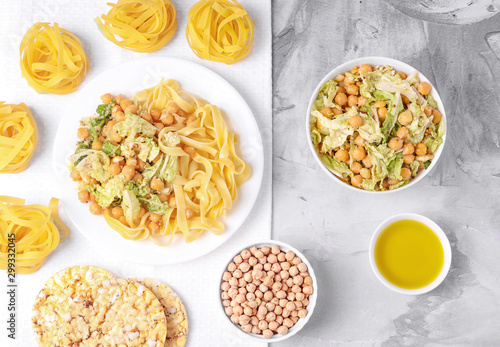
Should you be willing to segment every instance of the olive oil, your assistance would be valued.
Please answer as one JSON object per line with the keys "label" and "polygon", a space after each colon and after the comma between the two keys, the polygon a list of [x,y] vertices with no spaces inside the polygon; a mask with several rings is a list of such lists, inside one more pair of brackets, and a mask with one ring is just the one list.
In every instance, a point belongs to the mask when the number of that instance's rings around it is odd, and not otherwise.
{"label": "olive oil", "polygon": [[419,222],[412,220],[402,220],[393,223],[381,232],[375,246],[374,256],[377,266],[382,275],[391,283],[398,287],[405,289],[416,289],[424,287],[434,281],[438,276],[444,264],[444,253],[442,245],[436,234],[427,226]]}

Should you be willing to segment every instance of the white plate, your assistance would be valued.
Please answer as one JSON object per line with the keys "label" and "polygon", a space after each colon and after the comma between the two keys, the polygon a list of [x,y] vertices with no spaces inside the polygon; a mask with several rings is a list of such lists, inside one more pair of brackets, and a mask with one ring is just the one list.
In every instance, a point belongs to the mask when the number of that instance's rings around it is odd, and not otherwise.
{"label": "white plate", "polygon": [[[210,252],[222,244],[237,231],[249,214],[257,198],[263,175],[263,145],[258,125],[250,108],[240,94],[225,80],[213,71],[192,62],[166,57],[151,57],[128,62],[109,69],[84,86],[78,93],[77,101],[61,121],[55,140],[53,152],[53,166],[61,185],[62,202],[69,217],[83,235],[107,252],[121,258],[139,263],[155,265],[179,263],[195,259]],[[125,240],[120,234],[107,225],[103,216],[93,216],[88,209],[88,204],[83,204],[78,200],[76,184],[70,179],[67,167],[67,158],[75,151],[76,136],[80,118],[94,115],[97,106],[101,103],[100,95],[109,92],[115,95],[121,94],[130,97],[139,91],[157,84],[161,78],[177,80],[183,89],[219,107],[229,128],[237,133],[239,137],[238,151],[242,157],[252,168],[252,176],[238,189],[238,197],[231,209],[223,220],[226,228],[222,235],[216,236],[207,230],[196,240],[187,245],[181,235],[177,236],[169,246],[165,247],[158,246],[150,240],[138,241]]]}

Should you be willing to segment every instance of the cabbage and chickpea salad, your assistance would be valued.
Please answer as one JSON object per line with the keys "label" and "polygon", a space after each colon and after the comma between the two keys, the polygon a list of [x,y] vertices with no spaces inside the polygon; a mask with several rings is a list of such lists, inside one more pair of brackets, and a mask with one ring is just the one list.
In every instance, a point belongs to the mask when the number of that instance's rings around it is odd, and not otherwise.
{"label": "cabbage and chickpea salad", "polygon": [[[186,125],[196,120],[184,114],[178,105],[172,102],[163,110],[142,110],[130,100],[121,95],[114,97],[109,93],[101,96],[103,104],[97,107],[96,116],[83,119],[77,133],[78,140],[76,152],[69,159],[70,177],[78,183],[78,198],[83,203],[90,203],[89,210],[93,215],[101,215],[106,208],[111,215],[127,227],[138,224],[146,213],[150,213],[145,223],[152,234],[159,232],[163,215],[171,208],[176,208],[176,202],[171,183],[176,176],[178,164],[177,157],[163,154],[159,146],[179,146],[181,141],[177,132],[168,132],[164,143],[160,143],[157,136],[162,128],[182,120]],[[194,148],[187,146],[182,149],[191,156],[195,154]],[[186,216],[189,220],[195,213],[190,209],[186,209]]]}
{"label": "cabbage and chickpea salad", "polygon": [[310,127],[312,142],[322,162],[333,174],[346,183],[358,188],[371,191],[383,191],[396,189],[407,184],[429,166],[439,145],[443,142],[444,124],[436,102],[430,94],[431,86],[428,82],[420,82],[417,70],[408,76],[404,72],[396,71],[390,66],[374,66],[364,64],[326,82],[321,88],[311,110]]}

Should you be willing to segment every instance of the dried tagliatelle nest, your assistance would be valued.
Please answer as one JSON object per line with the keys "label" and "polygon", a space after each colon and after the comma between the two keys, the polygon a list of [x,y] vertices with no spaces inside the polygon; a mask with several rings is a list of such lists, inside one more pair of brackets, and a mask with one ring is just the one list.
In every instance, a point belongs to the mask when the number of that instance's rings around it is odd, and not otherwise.
{"label": "dried tagliatelle nest", "polygon": [[184,346],[187,335],[187,316],[183,304],[174,292],[163,283],[150,279],[142,281],[120,279],[98,267],[84,265],[67,268],[57,273],[48,280],[36,299],[33,308],[33,327],[39,346],[70,346],[74,345],[97,346],[112,346],[117,345],[153,347],[172,346]]}
{"label": "dried tagliatelle nest", "polygon": [[59,27],[58,23],[51,24],[47,23],[35,23],[26,33],[22,40],[20,48],[22,76],[27,80],[29,85],[39,93],[64,94],[69,94],[74,92],[86,74],[90,66],[89,61],[80,41],[76,36],[67,30]]}
{"label": "dried tagliatelle nest", "polygon": [[95,21],[103,35],[109,40],[118,46],[135,52],[148,53],[156,51],[161,48],[171,40],[177,28],[176,13],[175,7],[170,0],[150,0],[146,1],[128,0],[120,0],[115,4],[108,4],[112,6],[108,13],[96,18]]}

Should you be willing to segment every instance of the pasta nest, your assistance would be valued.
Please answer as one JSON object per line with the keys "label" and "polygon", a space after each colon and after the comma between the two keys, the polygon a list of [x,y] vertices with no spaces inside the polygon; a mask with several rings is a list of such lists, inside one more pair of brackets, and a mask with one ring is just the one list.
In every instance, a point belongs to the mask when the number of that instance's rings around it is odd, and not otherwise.
{"label": "pasta nest", "polygon": [[[52,251],[57,247],[60,242],[64,240],[69,236],[70,232],[69,228],[59,219],[58,210],[59,199],[52,198],[48,207],[41,205],[34,205],[24,206],[25,200],[6,196],[0,196],[0,269],[5,270],[11,268],[11,264],[15,264],[15,272],[21,274],[29,274],[38,270]],[[14,244],[15,263],[9,263],[7,259],[12,259],[9,250],[11,249]],[[14,235],[15,241],[11,243],[12,235]]]}
{"label": "pasta nest", "polygon": [[89,69],[89,61],[79,39],[69,31],[62,28],[56,23],[52,26],[48,23],[35,23],[26,33],[23,38],[20,46],[21,66],[22,75],[27,81],[29,85],[39,93],[64,94],[74,93]]}
{"label": "pasta nest", "polygon": [[108,13],[96,18],[95,21],[103,35],[109,40],[120,47],[128,49],[132,51],[143,53],[148,53],[156,51],[161,48],[171,40],[177,28],[176,13],[175,8],[170,0],[145,0],[141,1],[131,0],[120,0],[115,4],[110,4],[112,6]]}
{"label": "pasta nest", "polygon": [[251,51],[254,39],[254,23],[243,6],[235,0],[201,0],[190,8],[188,15],[188,23],[186,31],[187,40],[194,53],[200,58],[228,64],[232,64],[240,61],[247,57]]}
{"label": "pasta nest", "polygon": [[0,102],[0,173],[18,173],[24,171],[28,166],[35,150],[38,140],[37,125],[28,107],[23,103],[18,105],[4,104],[4,102]]}

